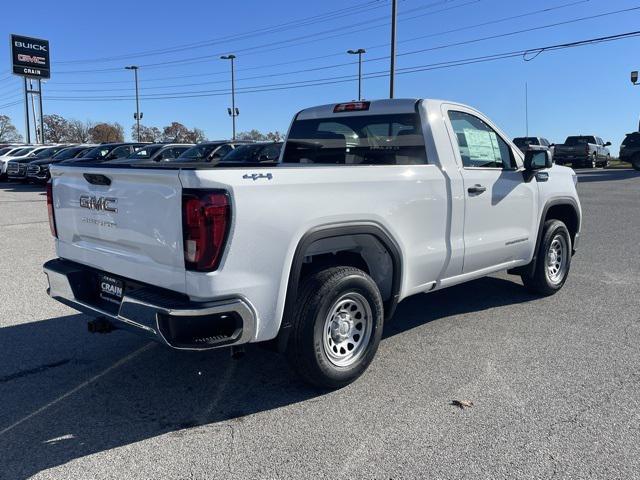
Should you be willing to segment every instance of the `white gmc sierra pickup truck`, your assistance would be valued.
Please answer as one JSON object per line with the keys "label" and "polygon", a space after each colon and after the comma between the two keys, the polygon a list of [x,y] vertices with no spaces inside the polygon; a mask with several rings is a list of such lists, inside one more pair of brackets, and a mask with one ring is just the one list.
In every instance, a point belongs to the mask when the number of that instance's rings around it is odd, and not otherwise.
{"label": "white gmc sierra pickup truck", "polygon": [[168,162],[152,166],[114,165],[52,166],[47,198],[51,227],[59,257],[44,264],[50,296],[97,319],[89,322],[90,331],[131,330],[177,349],[198,350],[268,341],[287,355],[293,368],[307,381],[323,387],[340,388],[363,374],[376,353],[385,320],[392,316],[397,303],[408,296],[444,288],[503,270],[521,276],[526,288],[548,296],[563,287],[579,237],[581,217],[574,170],[553,164],[547,150],[522,152],[486,116],[464,105],[436,100],[397,99],[325,105],[303,110],[293,120],[279,162],[270,164],[192,164]]}

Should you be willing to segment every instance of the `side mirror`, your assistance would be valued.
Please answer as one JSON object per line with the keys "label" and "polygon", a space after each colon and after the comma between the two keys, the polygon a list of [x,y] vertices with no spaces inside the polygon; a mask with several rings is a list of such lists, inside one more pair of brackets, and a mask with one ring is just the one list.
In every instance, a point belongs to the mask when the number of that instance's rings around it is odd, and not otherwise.
{"label": "side mirror", "polygon": [[606,147],[608,147],[612,145],[611,142],[607,142],[603,145]]}
{"label": "side mirror", "polygon": [[530,149],[525,152],[524,167],[526,171],[531,172],[547,168],[551,168],[553,165],[551,154],[548,149]]}

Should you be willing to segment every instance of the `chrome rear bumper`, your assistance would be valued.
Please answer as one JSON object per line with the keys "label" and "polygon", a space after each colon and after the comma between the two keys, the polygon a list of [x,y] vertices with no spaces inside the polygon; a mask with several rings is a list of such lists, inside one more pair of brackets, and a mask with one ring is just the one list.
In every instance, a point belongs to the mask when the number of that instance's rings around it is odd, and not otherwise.
{"label": "chrome rear bumper", "polygon": [[181,350],[203,350],[241,344],[249,342],[255,337],[256,322],[254,313],[248,302],[241,298],[226,299],[213,302],[192,302],[182,295],[122,278],[125,285],[123,297],[119,304],[106,302],[99,299],[96,293],[98,275],[105,273],[77,263],[59,259],[46,262],[43,268],[49,282],[48,294],[53,298],[75,309],[93,317],[106,319],[112,323],[114,327],[128,330]]}

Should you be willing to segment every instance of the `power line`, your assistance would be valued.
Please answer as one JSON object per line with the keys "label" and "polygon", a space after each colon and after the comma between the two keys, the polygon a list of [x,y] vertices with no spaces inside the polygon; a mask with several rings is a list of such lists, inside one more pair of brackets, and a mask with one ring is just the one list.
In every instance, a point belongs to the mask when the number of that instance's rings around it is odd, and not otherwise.
{"label": "power line", "polygon": [[[200,48],[208,47],[222,43],[231,42],[278,32],[295,28],[300,28],[315,24],[350,16],[356,13],[360,14],[384,7],[386,2],[381,2],[377,0],[374,0],[306,18],[293,20],[274,26],[259,29],[209,40],[160,49],[122,55],[89,59],[70,60],[56,62],[60,64],[84,64],[108,62],[144,57],[162,55]],[[428,4],[409,9],[405,13],[431,8],[458,0],[438,0]],[[370,21],[379,20],[386,17],[380,17]]]}
{"label": "power line", "polygon": [[[526,55],[533,55],[537,56],[545,52],[611,42],[640,36],[640,30],[607,36],[586,39],[573,42],[558,44],[468,58],[443,62],[420,65],[398,69],[397,74],[409,74],[426,71],[494,61],[511,58],[520,57],[527,61]],[[323,86],[353,81],[354,75],[334,77],[279,84],[259,85],[242,88],[240,93],[251,93],[309,87],[314,86]],[[229,90],[213,90],[200,93],[186,92],[182,94],[160,94],[143,96],[147,100],[160,100],[210,97],[230,94]],[[48,97],[48,100],[59,101],[126,101],[131,100],[132,96],[74,97],[54,97]],[[387,69],[365,75],[364,78],[378,78],[385,77],[388,73]]]}
{"label": "power line", "polygon": [[[540,30],[584,21],[627,12],[632,11],[640,10],[640,6],[588,16],[540,26],[473,39],[426,48],[402,53],[397,56],[405,56],[475,43]],[[347,62],[304,69],[270,74],[246,77],[237,79],[238,82],[255,79],[270,78],[324,70],[338,68],[346,66],[352,66],[354,62]],[[140,89],[146,91],[170,88],[175,88],[227,83],[227,80],[220,80],[216,81],[200,82],[195,83],[170,85],[155,87],[147,87]],[[130,91],[130,88],[116,88],[112,89],[98,89],[52,90],[49,92],[60,93],[81,93]],[[365,62],[372,62],[386,60],[390,56],[386,56],[376,57],[365,60]]]}
{"label": "power line", "polygon": [[[436,32],[407,39],[401,40],[397,43],[406,43],[425,38],[439,36],[490,25],[525,17],[549,12],[574,6],[590,2],[592,0],[579,0],[568,3],[515,15],[504,17],[494,20],[473,25],[469,25],[450,30]],[[279,66],[301,63],[322,59],[340,56],[344,56],[344,51],[339,52],[283,62],[257,66],[238,68],[238,71],[262,70]],[[226,74],[228,72],[218,72],[202,73],[152,78],[145,78],[145,83],[169,80],[176,80],[184,78],[201,78],[204,76],[213,76]],[[475,3],[481,0],[476,0],[467,3],[428,13],[432,14],[466,6]],[[130,81],[120,80],[113,81],[95,81],[91,84],[128,84]],[[56,81],[55,85],[86,85],[86,81],[80,82],[60,82]],[[382,44],[367,46],[367,50],[387,47],[389,42]],[[409,20],[417,17],[412,17],[404,20]],[[368,27],[369,29],[377,27]]]}
{"label": "power line", "polygon": [[[379,28],[388,25],[388,17],[385,16],[367,20],[345,26],[335,27],[330,29],[281,40],[271,42],[257,46],[234,49],[234,53],[243,53],[244,56],[260,54],[285,48],[292,48],[288,44],[292,43],[296,46],[318,42],[316,37],[335,32],[341,32],[331,36],[325,36],[324,39],[339,37],[374,28]],[[201,56],[138,65],[142,68],[147,69],[169,68],[202,62],[202,54]],[[58,71],[57,74],[96,74],[100,73],[121,71],[121,67],[109,67],[99,69]],[[473,0],[461,5],[457,5],[431,12],[425,13],[419,16],[432,15],[479,2],[483,0]],[[382,21],[381,24],[354,30],[354,28]],[[431,5],[447,3],[453,0],[442,0]],[[211,56],[217,56],[225,53],[226,50],[211,54]],[[419,17],[415,16],[410,19]],[[427,8],[427,6],[419,8]]]}

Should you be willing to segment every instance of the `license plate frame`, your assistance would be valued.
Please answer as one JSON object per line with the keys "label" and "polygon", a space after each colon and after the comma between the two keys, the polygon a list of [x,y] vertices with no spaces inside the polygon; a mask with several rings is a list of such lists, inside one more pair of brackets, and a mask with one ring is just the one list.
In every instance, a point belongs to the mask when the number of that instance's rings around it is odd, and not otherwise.
{"label": "license plate frame", "polygon": [[105,274],[100,274],[98,278],[98,283],[97,288],[99,297],[104,300],[119,305],[122,301],[125,286],[123,281],[111,275]]}

